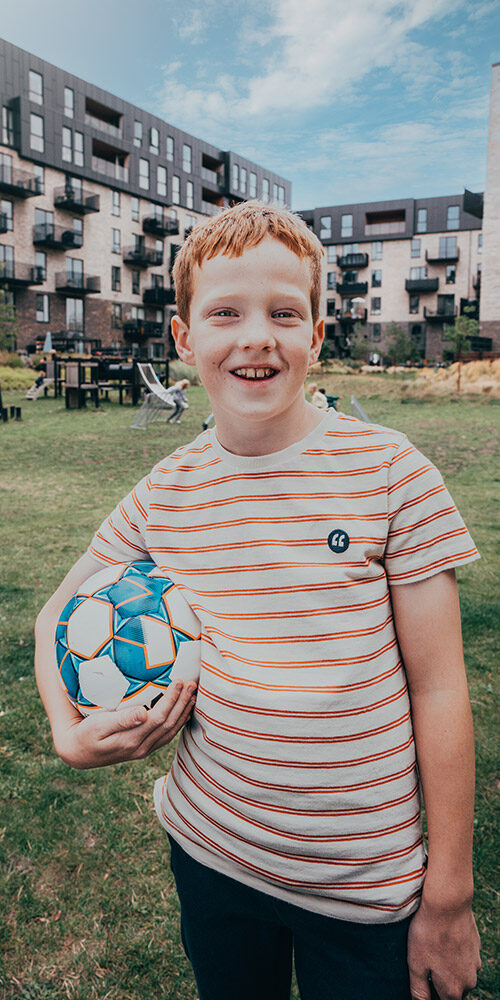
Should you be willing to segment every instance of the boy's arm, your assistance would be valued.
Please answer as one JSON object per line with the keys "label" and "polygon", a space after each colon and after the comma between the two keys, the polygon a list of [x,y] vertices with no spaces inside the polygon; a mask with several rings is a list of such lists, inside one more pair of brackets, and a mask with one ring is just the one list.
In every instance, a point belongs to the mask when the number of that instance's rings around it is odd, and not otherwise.
{"label": "boy's arm", "polygon": [[472,725],[462,648],[459,604],[455,575],[453,569],[412,584],[392,586],[391,594],[396,630],[408,681],[416,749],[428,825],[428,864],[420,906],[410,926],[408,949],[411,995],[416,1000],[430,1000],[429,975],[440,1000],[461,1000],[464,993],[474,987],[479,966],[479,937],[471,909],[473,889],[472,848],[474,790],[474,753]]}
{"label": "boy's arm", "polygon": [[56,751],[65,762],[76,768],[90,768],[135,759],[141,759],[170,741],[186,721],[194,705],[195,684],[174,683],[150,711],[138,706],[114,711],[99,711],[84,719],[67,698],[59,678],[54,639],[56,626],[63,608],[81,584],[103,566],[86,552],[72,568],[38,616],[36,626],[35,674],[40,694],[50,721]]}

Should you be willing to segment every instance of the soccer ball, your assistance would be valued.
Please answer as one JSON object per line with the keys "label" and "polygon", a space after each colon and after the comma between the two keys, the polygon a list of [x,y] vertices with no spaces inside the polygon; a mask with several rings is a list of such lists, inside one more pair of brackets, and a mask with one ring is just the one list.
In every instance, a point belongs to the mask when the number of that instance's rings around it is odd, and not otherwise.
{"label": "soccer ball", "polygon": [[136,562],[104,568],[93,575],[81,586],[64,608],[56,629],[56,652],[60,677],[69,699],[84,716],[97,709],[114,709],[125,706],[140,705],[150,708],[166,689],[172,680],[198,680],[200,664],[200,622],[176,586],[170,579],[155,575],[157,568],[152,562]]}

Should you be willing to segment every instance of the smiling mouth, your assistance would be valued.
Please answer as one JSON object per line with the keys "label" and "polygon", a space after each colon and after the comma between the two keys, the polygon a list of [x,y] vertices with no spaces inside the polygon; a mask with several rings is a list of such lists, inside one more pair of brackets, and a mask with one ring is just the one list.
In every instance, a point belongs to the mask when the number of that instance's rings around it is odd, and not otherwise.
{"label": "smiling mouth", "polygon": [[257,367],[259,368],[242,367],[232,371],[232,374],[238,377],[246,380],[261,381],[270,379],[277,374],[277,370],[270,367]]}

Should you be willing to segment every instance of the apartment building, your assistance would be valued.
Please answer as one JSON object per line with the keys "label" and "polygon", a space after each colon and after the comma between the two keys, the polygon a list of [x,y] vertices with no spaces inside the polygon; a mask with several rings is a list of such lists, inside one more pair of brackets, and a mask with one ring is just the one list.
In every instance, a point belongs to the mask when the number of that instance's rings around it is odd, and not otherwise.
{"label": "apartment building", "polygon": [[7,42],[0,40],[0,281],[15,306],[19,326],[18,348],[33,347],[43,341],[50,330],[55,348],[127,350],[151,358],[163,358],[169,350],[168,336],[170,316],[176,310],[170,270],[181,242],[197,221],[236,201],[254,197],[290,205],[292,187],[286,179],[230,151],[221,150]]}
{"label": "apartment building", "polygon": [[[382,353],[385,345],[387,324],[396,322],[407,330],[417,345],[421,358],[436,360],[442,359],[444,328],[467,308],[478,318],[482,250],[482,196],[466,192],[459,195],[314,208],[300,213],[309,226],[319,237],[326,249],[326,336],[334,354],[342,356],[349,353],[349,345],[356,322],[362,324],[369,339]],[[480,336],[471,346],[473,350],[492,351],[492,336]]]}
{"label": "apartment building", "polygon": [[480,325],[480,334],[496,345],[496,350],[500,350],[500,63],[495,63],[492,68],[489,134],[486,186],[485,190],[483,227],[484,231],[483,264],[481,276]]}

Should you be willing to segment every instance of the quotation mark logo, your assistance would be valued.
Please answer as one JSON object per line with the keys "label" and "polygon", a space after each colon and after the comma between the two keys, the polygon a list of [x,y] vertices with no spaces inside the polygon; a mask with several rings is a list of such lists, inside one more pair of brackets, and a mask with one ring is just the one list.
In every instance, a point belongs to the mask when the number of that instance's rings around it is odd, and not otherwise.
{"label": "quotation mark logo", "polygon": [[343,530],[339,528],[335,528],[328,536],[328,544],[331,550],[336,553],[342,553],[346,551],[350,543],[349,535]]}

